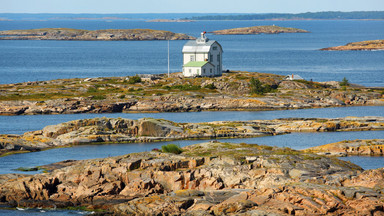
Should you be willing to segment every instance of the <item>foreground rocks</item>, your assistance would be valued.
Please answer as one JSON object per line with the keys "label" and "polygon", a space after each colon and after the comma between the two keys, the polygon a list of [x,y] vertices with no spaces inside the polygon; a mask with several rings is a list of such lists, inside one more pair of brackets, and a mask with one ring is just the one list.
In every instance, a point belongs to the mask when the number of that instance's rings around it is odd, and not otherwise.
{"label": "foreground rocks", "polygon": [[0,135],[0,154],[13,153],[19,153],[31,151],[37,151],[48,148],[80,144],[97,143],[145,142],[149,142],[186,139],[239,138],[272,135],[276,135],[293,132],[313,132],[336,131],[377,130],[384,130],[384,117],[347,117],[345,118],[326,119],[318,118],[293,118],[269,120],[233,121],[219,121],[203,123],[178,123],[161,119],[146,118],[135,120],[120,118],[100,118],[77,120],[45,127],[41,130],[29,132],[22,135]]}
{"label": "foreground rocks", "polygon": [[307,149],[304,151],[308,152],[326,155],[331,155],[344,156],[355,155],[378,156],[384,156],[384,139],[370,139],[368,140],[349,140],[328,144]]}
{"label": "foreground rocks", "polygon": [[185,34],[175,33],[167,31],[156,30],[146,29],[119,29],[97,30],[82,30],[78,29],[58,28],[43,28],[45,29],[16,30],[0,31],[0,40],[83,40],[104,40],[112,41],[123,40],[190,40],[194,38]]}
{"label": "foreground rocks", "polygon": [[53,206],[62,207],[82,206],[91,209],[104,209],[106,214],[127,215],[297,215],[384,215],[384,187],[384,169],[364,171],[356,165],[333,158],[298,152],[290,149],[256,145],[209,142],[185,147],[180,155],[152,151],[102,159],[79,161],[66,167],[47,173],[30,176],[0,176],[0,201],[9,205],[23,207],[38,207],[49,208]]}
{"label": "foreground rocks", "polygon": [[356,50],[384,50],[384,40],[371,40],[369,41],[365,41],[349,43],[343,46],[339,46],[326,48],[321,49],[321,50],[328,51],[337,51]]}
{"label": "foreground rocks", "polygon": [[[338,81],[322,83],[305,81],[284,81],[282,76],[271,74],[240,72],[226,72],[222,77],[206,78],[183,78],[181,73],[173,73],[170,77],[159,75],[142,78],[139,82],[130,83],[131,77],[90,78],[82,79],[69,79],[9,84],[0,85],[0,115],[21,115],[54,114],[94,113],[129,112],[174,112],[232,110],[265,110],[311,108],[338,106],[374,105],[384,106],[382,88],[366,88],[354,85],[341,88]],[[272,92],[260,95],[251,92],[250,78],[259,79],[266,86],[270,86]]]}
{"label": "foreground rocks", "polygon": [[222,35],[239,35],[258,34],[262,34],[260,33],[269,34],[290,33],[308,33],[308,31],[300,29],[294,28],[281,27],[273,25],[274,26],[257,26],[249,27],[237,28],[221,30],[214,31],[212,32],[213,34]]}

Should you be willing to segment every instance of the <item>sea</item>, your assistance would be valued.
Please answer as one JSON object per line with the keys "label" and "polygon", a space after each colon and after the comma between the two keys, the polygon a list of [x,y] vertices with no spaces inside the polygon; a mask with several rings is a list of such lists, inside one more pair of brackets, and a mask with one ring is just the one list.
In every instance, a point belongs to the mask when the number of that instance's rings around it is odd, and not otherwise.
{"label": "sea", "polygon": [[[350,82],[370,87],[384,87],[384,51],[320,51],[321,48],[341,45],[357,41],[383,39],[384,31],[384,20],[320,20],[282,21],[209,21],[183,22],[148,22],[140,16],[130,20],[46,19],[31,19],[7,21],[0,21],[0,30],[47,28],[71,28],[92,30],[103,29],[130,29],[134,28],[164,30],[192,35],[198,37],[202,31],[206,31],[208,38],[218,41],[224,49],[223,59],[224,69],[285,75],[297,74],[307,80],[320,81],[341,81],[345,76]],[[0,84],[58,79],[121,76],[130,76],[138,74],[162,74],[167,72],[168,41],[41,41],[19,40],[0,40]],[[363,106],[296,110],[258,111],[248,112],[244,111],[169,113],[134,113],[55,115],[14,116],[0,116],[0,134],[21,134],[27,131],[39,130],[46,126],[72,120],[97,117],[120,117],[136,119],[146,117],[163,118],[178,122],[267,119],[298,117],[316,117],[333,118],[349,116],[384,116],[383,108],[379,106]],[[0,174],[13,173],[23,173],[14,169],[21,167],[31,167],[71,159],[75,160],[98,158],[151,150],[169,142],[148,143],[97,145],[85,145],[9,156],[0,158]],[[344,140],[384,138],[384,131],[360,131],[353,132],[297,133],[283,135],[242,139],[229,139],[224,141],[250,143],[301,149]],[[214,35],[209,32],[222,29],[254,26],[273,25],[298,28],[310,31],[310,33],[265,34],[255,35]],[[30,209],[21,211],[0,209],[0,215],[74,215],[87,213],[80,211]],[[170,72],[180,72],[182,65],[182,48],[186,41],[170,41]],[[384,167],[384,157],[344,157],[343,160],[349,160],[367,169]],[[182,140],[171,142],[184,146],[202,142],[194,140]],[[175,18],[182,18],[187,16],[179,14]]]}
{"label": "sea", "polygon": [[[149,22],[142,20],[48,20],[28,20],[0,21],[0,30],[47,28],[69,28],[93,30],[102,29],[131,29],[135,28],[146,29],[166,30],[178,33],[184,33],[197,37],[204,31],[208,32],[207,37],[220,43],[224,49],[223,60],[224,70],[234,70],[269,73],[284,75],[297,74],[307,80],[320,81],[340,81],[345,77],[352,83],[368,86],[384,86],[384,51],[320,51],[319,49],[332,46],[344,45],[350,42],[369,40],[382,39],[384,34],[384,20],[361,21],[353,20],[263,21],[207,21],[185,22]],[[81,77],[82,78],[92,77],[129,76],[139,74],[157,74],[166,73],[168,68],[168,50],[167,41],[41,41],[19,40],[0,40],[0,84],[11,83]],[[298,28],[310,31],[309,33],[263,34],[257,35],[211,35],[211,31],[230,28],[254,26],[273,25]],[[186,41],[170,41],[170,72],[180,72],[182,68],[182,48]]]}

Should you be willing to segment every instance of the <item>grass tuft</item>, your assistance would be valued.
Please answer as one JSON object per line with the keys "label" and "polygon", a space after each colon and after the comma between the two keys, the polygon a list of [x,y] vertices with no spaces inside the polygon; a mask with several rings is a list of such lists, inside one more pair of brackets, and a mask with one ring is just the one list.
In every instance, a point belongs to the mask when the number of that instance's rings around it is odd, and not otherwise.
{"label": "grass tuft", "polygon": [[182,150],[180,146],[175,144],[167,144],[169,145],[164,145],[161,147],[162,151],[162,152],[166,153],[181,154],[182,152]]}

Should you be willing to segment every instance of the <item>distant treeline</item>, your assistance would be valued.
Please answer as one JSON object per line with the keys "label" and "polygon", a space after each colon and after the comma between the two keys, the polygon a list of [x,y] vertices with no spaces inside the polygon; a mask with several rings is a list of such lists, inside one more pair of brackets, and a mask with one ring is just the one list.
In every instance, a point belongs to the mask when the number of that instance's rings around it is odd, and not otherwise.
{"label": "distant treeline", "polygon": [[185,19],[198,20],[258,20],[281,19],[286,20],[309,19],[384,19],[384,11],[367,11],[345,12],[337,12],[332,11],[328,12],[311,12],[294,14],[286,13],[279,13],[257,14],[240,14],[216,15],[196,16],[189,18]]}

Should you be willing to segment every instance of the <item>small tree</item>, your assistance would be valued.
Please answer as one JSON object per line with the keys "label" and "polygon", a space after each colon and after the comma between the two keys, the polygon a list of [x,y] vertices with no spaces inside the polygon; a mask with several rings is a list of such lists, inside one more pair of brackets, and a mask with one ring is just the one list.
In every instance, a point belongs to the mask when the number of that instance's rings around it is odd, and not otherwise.
{"label": "small tree", "polygon": [[263,94],[264,93],[264,89],[265,89],[262,83],[257,79],[255,79],[252,77],[250,81],[251,93],[259,94]]}
{"label": "small tree", "polygon": [[203,88],[212,89],[210,90],[216,89],[216,86],[212,83],[210,84],[205,85],[205,87]]}
{"label": "small tree", "polygon": [[131,84],[140,83],[141,82],[141,78],[140,77],[136,75],[137,76],[133,76],[129,78],[128,83]]}
{"label": "small tree", "polygon": [[345,76],[341,82],[340,81],[340,86],[349,86],[350,85],[348,80]]}

